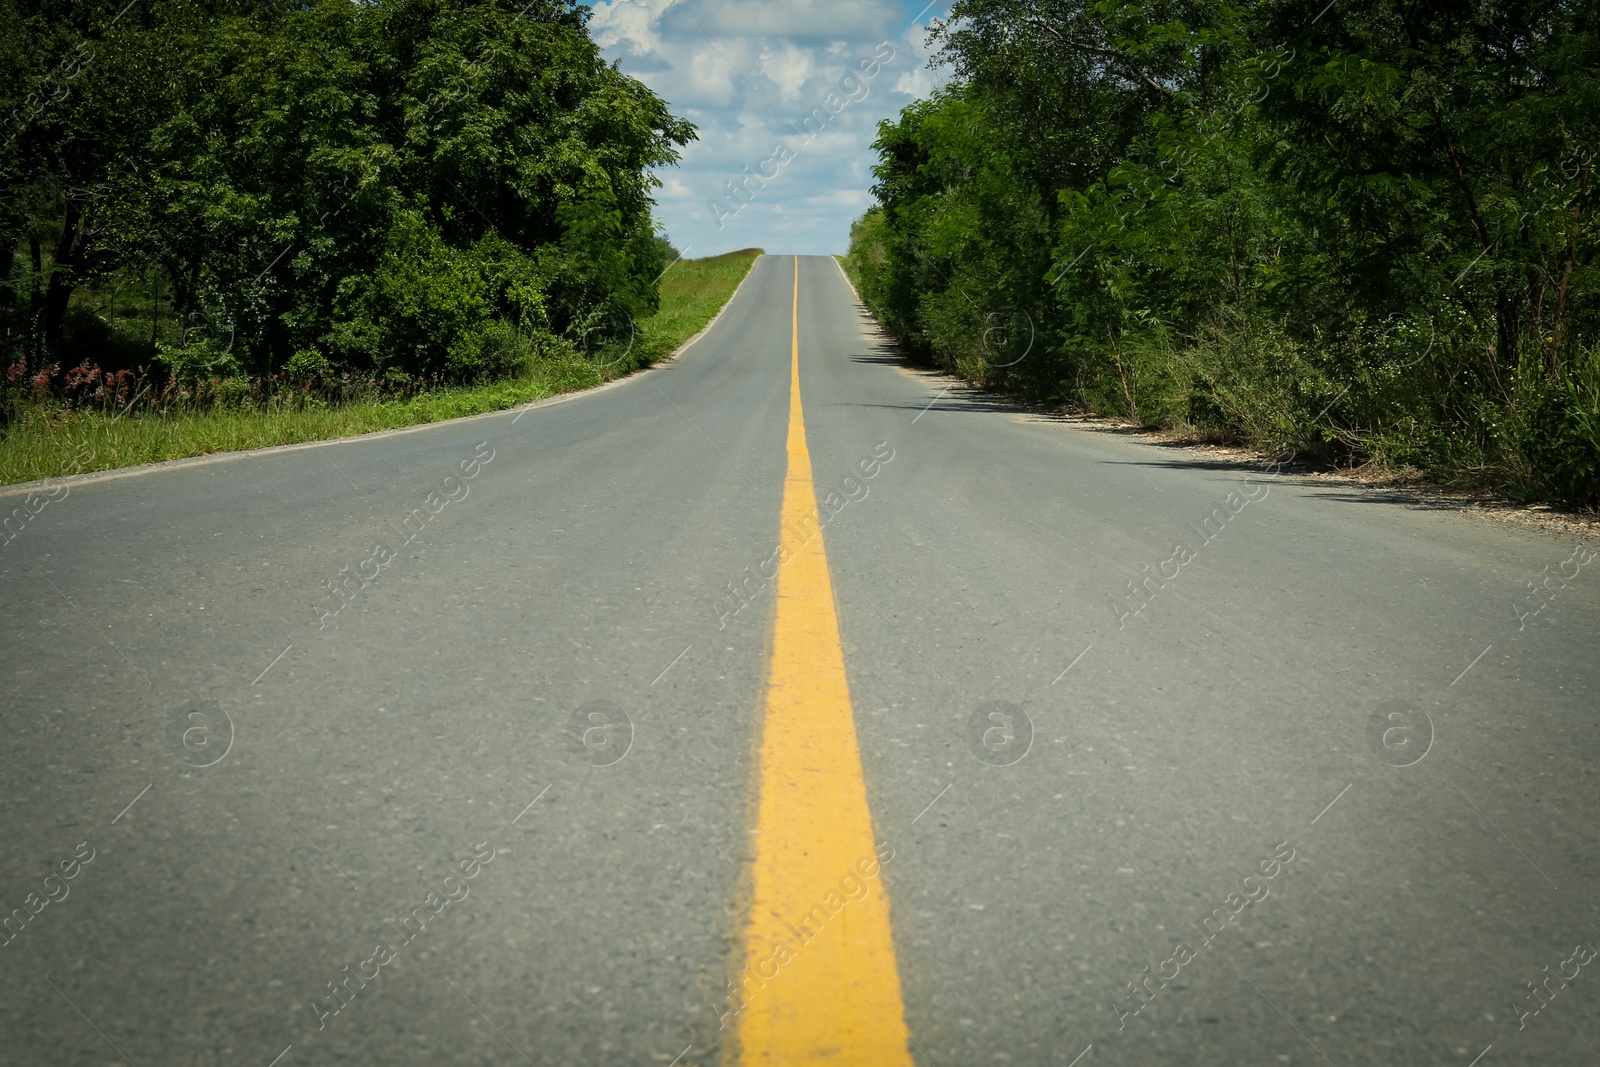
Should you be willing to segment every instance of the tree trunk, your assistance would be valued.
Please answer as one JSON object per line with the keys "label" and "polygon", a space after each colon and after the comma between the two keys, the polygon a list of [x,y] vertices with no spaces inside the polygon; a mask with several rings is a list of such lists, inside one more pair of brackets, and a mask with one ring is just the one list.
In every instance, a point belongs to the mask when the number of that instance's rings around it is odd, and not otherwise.
{"label": "tree trunk", "polygon": [[1513,299],[1504,287],[1500,285],[1496,291],[1496,361],[1514,372],[1517,364],[1517,346],[1521,331],[1520,303]]}
{"label": "tree trunk", "polygon": [[15,263],[15,254],[20,237],[22,220],[13,218],[8,221],[5,231],[10,237],[0,245],[0,296],[6,305],[15,304],[15,293],[12,282],[12,273]]}
{"label": "tree trunk", "polygon": [[1588,186],[1590,167],[1586,163],[1581,172],[1579,195],[1574,202],[1572,213],[1572,224],[1569,232],[1566,262],[1558,290],[1547,368],[1549,375],[1554,378],[1559,370],[1559,356],[1563,338],[1563,327],[1570,281],[1573,270],[1577,240],[1580,231],[1581,213]]}
{"label": "tree trunk", "polygon": [[62,232],[56,248],[45,297],[43,319],[43,336],[48,350],[53,354],[59,347],[65,314],[71,294],[77,286],[77,262],[81,249],[82,210],[76,202],[70,198],[66,201]]}

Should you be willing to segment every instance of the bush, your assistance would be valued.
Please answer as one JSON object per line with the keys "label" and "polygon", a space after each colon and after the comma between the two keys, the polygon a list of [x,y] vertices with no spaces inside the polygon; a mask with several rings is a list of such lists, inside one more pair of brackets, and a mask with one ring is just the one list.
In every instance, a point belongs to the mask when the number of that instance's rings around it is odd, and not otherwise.
{"label": "bush", "polygon": [[1507,482],[1524,498],[1537,499],[1548,496],[1590,506],[1600,505],[1600,347],[1580,349],[1553,379],[1544,371],[1542,352],[1523,352],[1509,405],[1486,405],[1483,412],[1506,459]]}
{"label": "bush", "polygon": [[[1258,319],[1239,313],[1208,323],[1194,343],[1174,353],[1175,373],[1187,378],[1186,419],[1199,427],[1234,438],[1263,451],[1310,450],[1323,443],[1326,435],[1315,420],[1340,391],[1308,355],[1307,346],[1289,335],[1281,323]],[[1163,421],[1175,421],[1169,411]]]}
{"label": "bush", "polygon": [[329,361],[317,349],[299,349],[291,356],[284,368],[284,375],[292,381],[308,381],[321,377],[326,377],[332,374],[333,368]]}
{"label": "bush", "polygon": [[186,344],[173,345],[158,343],[156,347],[156,360],[174,379],[185,382],[242,376],[243,367],[229,345],[211,337],[199,337]]}

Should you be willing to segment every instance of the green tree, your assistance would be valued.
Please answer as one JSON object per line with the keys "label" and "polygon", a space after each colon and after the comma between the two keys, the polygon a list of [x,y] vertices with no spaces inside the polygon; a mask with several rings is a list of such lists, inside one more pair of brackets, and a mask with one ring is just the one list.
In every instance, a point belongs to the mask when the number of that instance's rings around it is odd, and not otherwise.
{"label": "green tree", "polygon": [[[870,305],[908,348],[984,384],[1272,447],[1421,464],[1447,475],[1476,470],[1522,492],[1600,498],[1600,308],[1592,198],[1600,13],[1596,0],[1550,0],[1485,8],[1385,0],[1325,5],[1288,0],[1248,5],[1055,0],[960,0],[933,36],[956,81],[879,128],[876,206],[853,229],[850,261]],[[1025,356],[1012,343],[1023,320],[1035,329]]]}
{"label": "green tree", "polygon": [[9,314],[32,366],[44,366],[64,352],[62,329],[73,293],[109,274],[149,269],[165,282],[183,328],[163,356],[179,374],[267,374],[302,352],[341,366],[423,377],[469,378],[502,372],[533,348],[653,311],[664,252],[651,215],[654,168],[670,164],[696,132],[644,86],[604,62],[586,30],[587,7],[562,0],[404,0],[383,4],[139,0],[114,12],[102,3],[3,0],[18,17],[0,31],[0,65],[22,87],[61,81],[58,56],[87,48],[92,58],[44,108],[7,99],[16,135],[0,151],[8,192],[0,216],[10,267],[25,240],[48,238]]}

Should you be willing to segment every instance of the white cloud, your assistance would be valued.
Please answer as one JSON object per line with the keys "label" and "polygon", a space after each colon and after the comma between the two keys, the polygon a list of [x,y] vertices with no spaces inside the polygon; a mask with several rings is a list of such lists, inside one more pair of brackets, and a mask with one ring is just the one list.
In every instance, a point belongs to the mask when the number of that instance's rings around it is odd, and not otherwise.
{"label": "white cloud", "polygon": [[[926,72],[925,24],[949,10],[947,2],[930,7],[916,26],[910,21],[922,4],[885,0],[613,0],[594,5],[590,26],[606,57],[662,95],[673,112],[697,124],[701,139],[685,148],[680,166],[661,171],[657,213],[676,245],[699,257],[757,244],[775,253],[825,253],[845,250],[850,222],[867,208],[877,124],[943,81],[944,71]],[[780,161],[773,151],[780,143],[793,158]],[[727,182],[743,183],[730,195]],[[800,124],[810,114],[810,132]]]}
{"label": "white cloud", "polygon": [[602,3],[594,6],[590,24],[593,37],[602,48],[612,50],[621,45],[626,45],[625,51],[634,55],[645,56],[661,52],[663,42],[655,28],[663,12],[674,0],[621,0],[615,3]]}
{"label": "white cloud", "polygon": [[780,47],[762,53],[762,72],[777,85],[786,100],[797,99],[806,81],[811,78],[815,67],[815,50],[797,47],[793,42],[785,41]]}
{"label": "white cloud", "polygon": [[896,92],[916,97],[926,97],[933,89],[936,83],[934,78],[930,72],[924,69],[918,69],[901,73],[896,80],[894,88]]}
{"label": "white cloud", "polygon": [[736,90],[734,83],[737,71],[722,53],[711,47],[692,49],[689,67],[689,85],[692,90],[694,102],[701,105],[729,105],[734,102]]}

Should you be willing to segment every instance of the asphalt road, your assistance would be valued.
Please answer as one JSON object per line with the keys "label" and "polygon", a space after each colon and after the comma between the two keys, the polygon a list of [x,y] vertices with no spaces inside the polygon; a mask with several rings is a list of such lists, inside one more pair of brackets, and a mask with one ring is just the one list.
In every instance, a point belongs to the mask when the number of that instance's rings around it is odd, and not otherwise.
{"label": "asphalt road", "polygon": [[765,256],[706,337],[673,364],[562,402],[388,435],[71,480],[0,549],[0,826],[0,1064],[702,1064],[738,1062],[727,988],[742,964],[765,689],[778,599],[760,575],[779,540],[791,371],[791,292],[798,269],[799,370],[815,495],[832,516],[823,532],[873,834],[894,853],[881,867],[911,1053],[920,1064],[1593,1064],[1600,1061],[1600,976],[1582,945],[1600,946],[1599,790],[1600,568],[1570,541],[1026,416],[904,368],[877,336],[831,260]]}

